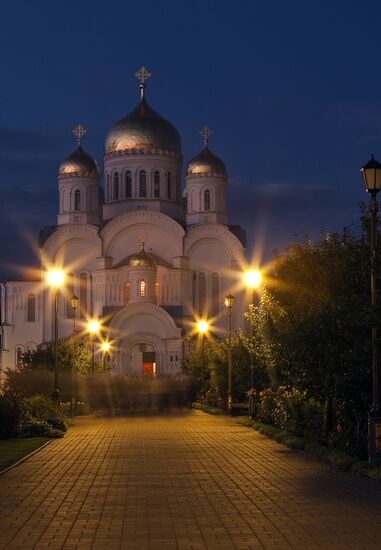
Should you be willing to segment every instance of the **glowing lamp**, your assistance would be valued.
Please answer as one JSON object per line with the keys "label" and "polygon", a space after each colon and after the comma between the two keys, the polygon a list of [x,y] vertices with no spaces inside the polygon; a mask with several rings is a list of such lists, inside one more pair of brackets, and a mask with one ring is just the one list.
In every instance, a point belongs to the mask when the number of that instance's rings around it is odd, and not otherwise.
{"label": "glowing lamp", "polygon": [[361,169],[366,192],[377,194],[381,187],[381,165],[372,155],[371,159]]}
{"label": "glowing lamp", "polygon": [[103,341],[101,345],[101,349],[103,353],[109,352],[110,348],[110,343],[106,341]]}
{"label": "glowing lamp", "polygon": [[79,303],[79,298],[75,295],[73,294],[70,301],[71,301],[71,305],[73,310],[75,311],[78,307]]}
{"label": "glowing lamp", "polygon": [[229,295],[225,297],[224,302],[225,306],[229,309],[231,309],[233,307],[235,298],[234,297],[233,295],[229,294]]}
{"label": "glowing lamp", "polygon": [[100,328],[100,323],[96,320],[90,320],[88,323],[87,328],[89,333],[94,334],[98,332]]}
{"label": "glowing lamp", "polygon": [[249,288],[255,288],[259,286],[262,280],[262,275],[260,271],[256,270],[249,270],[244,273],[245,282],[246,286]]}
{"label": "glowing lamp", "polygon": [[47,272],[47,281],[49,285],[53,287],[58,288],[63,284],[65,276],[63,271],[58,269],[52,269]]}
{"label": "glowing lamp", "polygon": [[197,324],[197,329],[199,333],[204,333],[208,331],[209,327],[209,323],[206,321],[199,321]]}

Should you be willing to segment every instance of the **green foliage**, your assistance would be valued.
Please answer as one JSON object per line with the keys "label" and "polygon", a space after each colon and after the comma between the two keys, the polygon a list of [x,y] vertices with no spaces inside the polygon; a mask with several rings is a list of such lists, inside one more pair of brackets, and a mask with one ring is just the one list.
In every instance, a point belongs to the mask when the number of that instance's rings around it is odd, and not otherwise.
{"label": "green foliage", "polygon": [[[60,406],[56,404],[50,399],[43,395],[35,395],[31,397],[22,399],[20,403],[21,417],[21,433],[31,432],[35,436],[49,436],[49,434],[43,431],[45,423],[46,424],[55,430],[66,431],[67,421]],[[35,425],[37,431],[30,430],[33,425]]]}
{"label": "green foliage", "polygon": [[[55,364],[55,350],[54,341],[41,344],[35,351],[29,351],[23,355],[23,367],[30,369],[44,369],[53,371]],[[75,360],[76,372],[82,374],[86,374],[91,372],[91,351],[88,337],[76,338],[75,349]],[[61,371],[71,371],[73,363],[73,341],[71,338],[67,339],[60,338],[58,342],[58,364]],[[102,369],[99,361],[95,361],[95,371],[98,372]]]}
{"label": "green foliage", "polygon": [[[211,405],[220,407],[225,405],[227,397],[228,346],[227,340],[211,340],[206,342],[203,351],[201,345],[197,345],[185,358],[183,364],[184,371],[194,377],[197,382],[199,392],[201,392],[202,366],[204,359],[204,379],[205,401]],[[252,357],[247,347],[244,334],[240,334],[232,339],[232,385],[233,401],[240,402],[247,400],[247,392],[250,387]],[[255,365],[254,386],[260,390],[268,384],[268,377],[264,368],[260,365]]]}
{"label": "green foliage", "polygon": [[[301,408],[325,404],[325,417],[321,428],[331,440],[332,446],[338,446],[359,457],[366,456],[367,420],[371,394],[371,327],[373,322],[381,323],[380,309],[370,307],[370,254],[366,231],[367,219],[363,216],[363,231],[356,236],[346,229],[340,234],[323,235],[315,242],[303,239],[288,247],[284,253],[276,255],[267,279],[268,283],[262,294],[259,306],[250,310],[247,315],[254,335],[248,339],[256,351],[256,359],[269,374],[273,387],[286,386],[305,393],[316,402],[308,404],[295,393],[291,410],[287,401],[278,412],[276,420],[277,425],[284,423],[295,432],[300,417],[309,416],[306,411],[302,414]],[[301,432],[306,432],[306,426],[301,426]]]}

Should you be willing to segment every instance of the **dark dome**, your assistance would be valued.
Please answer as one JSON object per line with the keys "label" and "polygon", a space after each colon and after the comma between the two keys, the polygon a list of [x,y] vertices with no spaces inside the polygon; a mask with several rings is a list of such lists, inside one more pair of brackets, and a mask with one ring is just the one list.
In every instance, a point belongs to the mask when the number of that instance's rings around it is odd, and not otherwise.
{"label": "dark dome", "polygon": [[88,176],[99,177],[99,170],[97,162],[89,155],[84,151],[80,145],[79,145],[75,151],[64,160],[61,164],[59,168],[59,176],[67,176],[71,175],[76,176]]}
{"label": "dark dome", "polygon": [[155,149],[168,150],[181,155],[181,139],[179,134],[175,127],[168,121],[151,108],[143,97],[137,106],[127,115],[114,124],[107,135],[105,147],[106,153],[113,153],[127,151],[133,149]]}
{"label": "dark dome", "polygon": [[186,171],[187,175],[198,175],[202,176],[209,175],[221,175],[226,176],[226,169],[224,164],[222,160],[220,159],[209,150],[206,145],[201,152],[188,163]]}

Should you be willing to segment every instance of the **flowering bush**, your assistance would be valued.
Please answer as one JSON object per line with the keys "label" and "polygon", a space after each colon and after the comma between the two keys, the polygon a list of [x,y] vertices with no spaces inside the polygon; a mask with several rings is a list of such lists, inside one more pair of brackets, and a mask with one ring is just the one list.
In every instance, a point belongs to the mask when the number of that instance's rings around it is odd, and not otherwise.
{"label": "flowering bush", "polygon": [[306,437],[315,438],[320,436],[323,423],[323,409],[322,405],[312,398],[308,397],[306,392],[303,392],[294,388],[281,387],[276,391],[268,388],[253,396],[254,404],[254,415],[257,420],[266,424],[272,424],[286,431],[301,437]]}

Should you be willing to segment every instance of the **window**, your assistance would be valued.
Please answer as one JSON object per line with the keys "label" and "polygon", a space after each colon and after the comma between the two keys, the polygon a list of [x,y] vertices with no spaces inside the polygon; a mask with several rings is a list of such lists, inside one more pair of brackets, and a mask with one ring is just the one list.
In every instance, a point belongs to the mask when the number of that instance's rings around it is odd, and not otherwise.
{"label": "window", "polygon": [[140,283],[140,297],[145,297],[146,295],[146,284],[145,280],[141,280]]}
{"label": "window", "polygon": [[85,318],[87,314],[88,307],[87,300],[87,274],[85,273],[81,273],[80,276],[80,286],[79,290],[80,306],[80,314],[81,318]]}
{"label": "window", "polygon": [[139,196],[142,197],[146,197],[147,195],[146,175],[146,171],[142,170],[139,174]]}
{"label": "window", "polygon": [[160,198],[160,175],[159,171],[155,171],[154,174],[154,197],[156,198]]}
{"label": "window", "polygon": [[156,282],[155,285],[155,292],[156,304],[159,305],[160,301],[160,283]]}
{"label": "window", "polygon": [[106,192],[106,200],[109,201],[110,201],[111,197],[110,192],[110,177],[108,173],[107,175]]}
{"label": "window", "polygon": [[170,171],[167,175],[167,198],[170,199],[172,198],[172,188],[171,190],[172,182],[171,174]]}
{"label": "window", "polygon": [[127,305],[129,301],[130,295],[130,283],[126,283],[124,286],[124,304]]}
{"label": "window", "polygon": [[219,277],[218,273],[212,273],[212,315],[213,317],[218,315],[219,313]]}
{"label": "window", "polygon": [[29,294],[27,298],[27,322],[35,322],[36,320],[36,298],[34,294]]}
{"label": "window", "polygon": [[76,211],[80,211],[81,209],[81,194],[80,190],[76,190],[75,192],[74,201],[74,210]]}
{"label": "window", "polygon": [[125,194],[126,198],[131,198],[132,194],[132,182],[131,171],[127,171],[125,174]]}
{"label": "window", "polygon": [[198,287],[199,309],[199,313],[200,317],[205,317],[207,313],[206,308],[206,277],[205,273],[201,273],[199,274]]}
{"label": "window", "polygon": [[118,200],[119,198],[119,173],[117,172],[115,172],[113,178],[114,176],[113,194],[113,198],[114,200]]}
{"label": "window", "polygon": [[17,347],[16,350],[16,366],[19,370],[22,366],[23,354],[23,348],[21,347]]}
{"label": "window", "polygon": [[71,297],[73,296],[74,292],[74,277],[73,273],[71,273],[67,275],[66,280],[66,291],[65,295],[66,301],[66,317],[69,318],[73,318],[74,314],[74,312],[71,303]]}
{"label": "window", "polygon": [[204,195],[204,210],[206,211],[210,211],[211,207],[211,201],[210,192],[209,190],[205,190]]}

